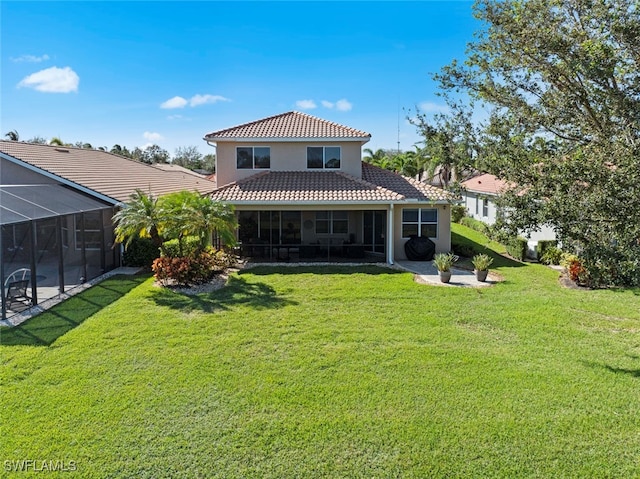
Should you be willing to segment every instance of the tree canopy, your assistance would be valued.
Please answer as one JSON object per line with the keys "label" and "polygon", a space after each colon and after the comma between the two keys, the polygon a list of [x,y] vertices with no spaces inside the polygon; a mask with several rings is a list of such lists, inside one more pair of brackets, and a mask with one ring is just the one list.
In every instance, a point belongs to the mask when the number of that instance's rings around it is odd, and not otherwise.
{"label": "tree canopy", "polygon": [[546,223],[554,227],[564,247],[571,247],[582,257],[592,285],[640,285],[640,14],[637,0],[479,0],[474,6],[474,14],[485,25],[468,48],[468,59],[462,64],[454,61],[435,76],[447,94],[464,93],[490,107],[490,117],[484,126],[480,159],[484,169],[516,186],[501,198],[508,215],[505,227],[528,230]]}

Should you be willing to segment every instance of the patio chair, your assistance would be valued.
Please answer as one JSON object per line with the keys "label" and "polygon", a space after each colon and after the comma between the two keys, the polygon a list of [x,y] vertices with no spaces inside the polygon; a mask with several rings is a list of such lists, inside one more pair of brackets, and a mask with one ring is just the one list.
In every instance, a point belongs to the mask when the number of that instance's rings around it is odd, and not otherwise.
{"label": "patio chair", "polygon": [[6,300],[7,304],[15,303],[16,302],[24,304],[24,303],[31,304],[32,298],[26,293],[30,283],[30,270],[27,268],[21,268],[9,274],[4,283],[4,287],[6,294]]}

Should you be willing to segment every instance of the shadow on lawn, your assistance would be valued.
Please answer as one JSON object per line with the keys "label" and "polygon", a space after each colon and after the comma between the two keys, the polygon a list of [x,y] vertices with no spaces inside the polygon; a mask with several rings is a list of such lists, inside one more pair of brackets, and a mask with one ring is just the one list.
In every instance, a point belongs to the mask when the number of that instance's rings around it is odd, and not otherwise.
{"label": "shadow on lawn", "polygon": [[67,332],[81,324],[88,318],[110,304],[116,301],[147,279],[148,275],[138,276],[118,275],[107,279],[76,295],[29,319],[18,326],[0,328],[0,345],[5,346],[19,345],[46,346],[50,345]]}
{"label": "shadow on lawn", "polygon": [[390,268],[385,266],[371,265],[347,265],[325,264],[320,263],[313,265],[270,266],[255,266],[241,271],[237,274],[269,275],[274,274],[292,275],[293,274],[316,274],[320,275],[337,274],[368,274],[372,275],[395,274],[402,274],[406,272]]}
{"label": "shadow on lawn", "polygon": [[[583,365],[596,369],[603,369],[609,372],[617,374],[623,374],[631,376],[636,378],[640,378],[640,369],[621,368],[599,363],[588,361],[583,361]],[[638,356],[629,356],[634,359],[638,359]]]}
{"label": "shadow on lawn", "polygon": [[472,248],[475,253],[484,253],[493,258],[492,268],[507,267],[521,267],[527,264],[502,255],[489,248],[485,245],[472,240],[464,236],[452,231],[451,234],[451,244],[460,244]]}
{"label": "shadow on lawn", "polygon": [[281,308],[288,305],[294,305],[298,303],[278,296],[274,288],[263,283],[249,283],[245,279],[234,276],[230,276],[226,286],[221,289],[208,293],[189,295],[164,288],[156,289],[151,292],[151,297],[158,305],[186,312],[197,310],[209,313],[228,310],[237,305],[246,305],[259,310]]}

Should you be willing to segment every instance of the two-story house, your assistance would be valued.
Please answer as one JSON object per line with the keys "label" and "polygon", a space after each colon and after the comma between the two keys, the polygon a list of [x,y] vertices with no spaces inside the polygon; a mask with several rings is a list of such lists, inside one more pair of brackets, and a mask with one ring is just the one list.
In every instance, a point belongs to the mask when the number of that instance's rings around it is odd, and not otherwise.
{"label": "two-story house", "polygon": [[299,112],[288,112],[206,134],[204,138],[209,144],[216,147],[216,173],[217,189],[211,194],[212,198],[235,205],[239,222],[239,238],[243,253],[256,258],[311,261],[330,260],[384,261],[392,264],[396,260],[406,259],[404,245],[411,236],[427,236],[435,243],[437,252],[450,251],[450,208],[453,197],[443,190],[362,162],[361,147],[371,139],[369,133]]}

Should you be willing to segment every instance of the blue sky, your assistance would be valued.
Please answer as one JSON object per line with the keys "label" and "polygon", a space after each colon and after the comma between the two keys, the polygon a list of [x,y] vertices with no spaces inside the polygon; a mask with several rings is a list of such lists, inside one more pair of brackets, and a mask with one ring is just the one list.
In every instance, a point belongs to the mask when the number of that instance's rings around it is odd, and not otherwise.
{"label": "blue sky", "polygon": [[14,2],[1,1],[1,133],[16,129],[24,141],[36,135],[50,138],[56,135],[67,142],[81,141],[110,148],[115,142],[130,148],[156,143],[173,154],[176,147],[196,145],[203,154],[214,151],[201,140],[204,133],[295,109],[372,133],[370,148],[396,148],[400,124],[400,146],[405,151],[420,139],[414,127],[406,122],[407,110],[419,105],[426,111],[436,111],[444,106],[431,75],[454,58],[464,59],[465,47],[479,27],[471,12],[471,2],[366,2],[68,2]]}

